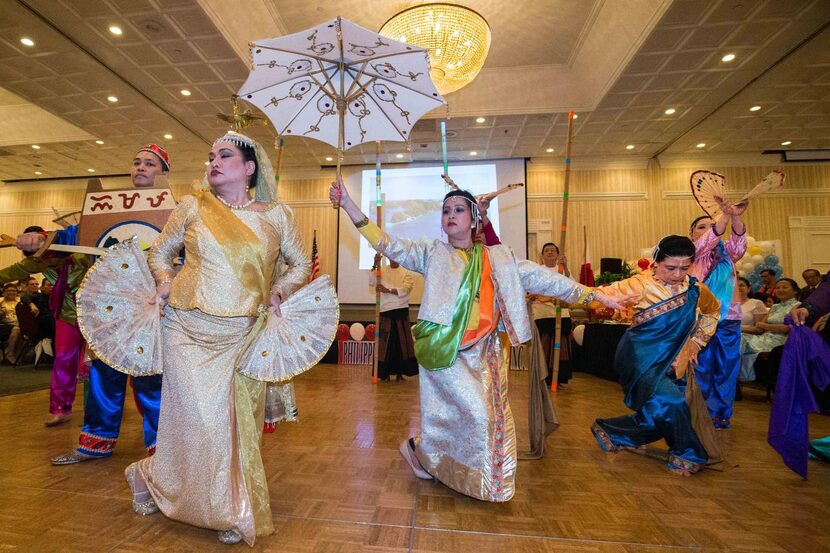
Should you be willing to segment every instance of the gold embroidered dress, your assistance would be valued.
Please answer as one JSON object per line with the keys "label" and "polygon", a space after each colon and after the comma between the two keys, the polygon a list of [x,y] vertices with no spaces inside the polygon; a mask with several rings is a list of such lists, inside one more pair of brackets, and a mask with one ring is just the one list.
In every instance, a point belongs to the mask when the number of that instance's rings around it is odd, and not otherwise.
{"label": "gold embroidered dress", "polygon": [[[252,546],[255,537],[273,532],[267,484],[260,454],[266,383],[248,378],[235,370],[235,365],[263,305],[268,305],[270,285],[284,298],[307,281],[311,267],[289,210],[276,202],[265,211],[231,210],[221,204],[206,190],[197,197],[184,196],[149,252],[149,264],[156,282],[172,279],[172,289],[162,322],[163,350],[165,364],[156,455],[141,461],[137,467],[157,505],[166,516],[192,525],[224,531],[234,529]],[[171,261],[184,246],[186,263],[176,275]],[[280,255],[289,267],[275,278]]]}

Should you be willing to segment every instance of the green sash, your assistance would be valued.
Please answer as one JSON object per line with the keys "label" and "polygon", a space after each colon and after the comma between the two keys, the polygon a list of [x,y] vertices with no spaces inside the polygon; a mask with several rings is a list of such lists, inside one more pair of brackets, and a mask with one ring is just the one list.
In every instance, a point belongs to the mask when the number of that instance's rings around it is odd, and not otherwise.
{"label": "green sash", "polygon": [[429,370],[439,370],[451,367],[456,359],[462,339],[467,328],[475,296],[479,289],[482,270],[482,248],[481,244],[476,244],[471,252],[469,261],[462,277],[451,325],[442,325],[432,322],[419,319],[412,331],[415,340],[414,347],[415,355],[419,364]]}

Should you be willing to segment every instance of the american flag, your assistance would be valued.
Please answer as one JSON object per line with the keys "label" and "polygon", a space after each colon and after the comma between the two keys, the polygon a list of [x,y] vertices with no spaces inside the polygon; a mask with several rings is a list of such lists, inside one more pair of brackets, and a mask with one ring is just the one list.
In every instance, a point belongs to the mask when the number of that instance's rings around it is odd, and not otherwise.
{"label": "american flag", "polygon": [[316,238],[316,230],[313,237],[312,251],[311,256],[312,266],[311,270],[310,281],[313,281],[320,273],[320,267],[318,254],[318,250]]}

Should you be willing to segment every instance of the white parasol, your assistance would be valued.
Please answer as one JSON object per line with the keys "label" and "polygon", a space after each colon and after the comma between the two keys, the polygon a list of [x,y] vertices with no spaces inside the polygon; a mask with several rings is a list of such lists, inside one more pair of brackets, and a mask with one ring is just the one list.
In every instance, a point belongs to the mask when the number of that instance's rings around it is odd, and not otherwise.
{"label": "white parasol", "polygon": [[424,114],[446,103],[430,79],[427,49],[390,39],[339,17],[311,29],[282,37],[251,43],[252,71],[239,92],[240,97],[258,107],[271,121],[278,135],[304,136],[325,142],[338,149],[338,171],[344,150],[371,141],[407,141],[412,127]]}

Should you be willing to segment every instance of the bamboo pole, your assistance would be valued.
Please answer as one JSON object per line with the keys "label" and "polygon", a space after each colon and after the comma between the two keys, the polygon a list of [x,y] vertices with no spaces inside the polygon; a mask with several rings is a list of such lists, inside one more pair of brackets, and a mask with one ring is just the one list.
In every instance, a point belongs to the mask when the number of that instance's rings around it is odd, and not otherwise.
{"label": "bamboo pole", "polygon": [[447,148],[446,125],[446,121],[442,120],[440,124],[442,151],[443,175],[449,176],[448,169],[448,153]]}
{"label": "bamboo pole", "polygon": [[[573,134],[573,122],[574,112],[570,111],[568,115],[567,142],[565,160],[565,171],[563,191],[563,198],[561,222],[559,243],[558,243],[560,255],[564,255],[565,249],[567,230],[567,222],[569,198],[569,185],[571,169],[571,154]],[[558,381],[561,350],[561,326],[562,310],[561,305],[557,303],[556,311],[555,328],[554,356],[552,370],[552,374],[551,391],[556,392],[558,389]]]}
{"label": "bamboo pole", "polygon": [[[377,252],[374,259],[376,283],[375,290],[375,315],[374,348],[372,378],[373,383],[378,383],[379,343],[380,313],[381,291],[380,293],[381,275],[381,255]],[[381,166],[381,145],[380,141],[376,141],[376,161],[375,165],[376,179],[376,222],[379,228],[383,229],[382,214]]]}

